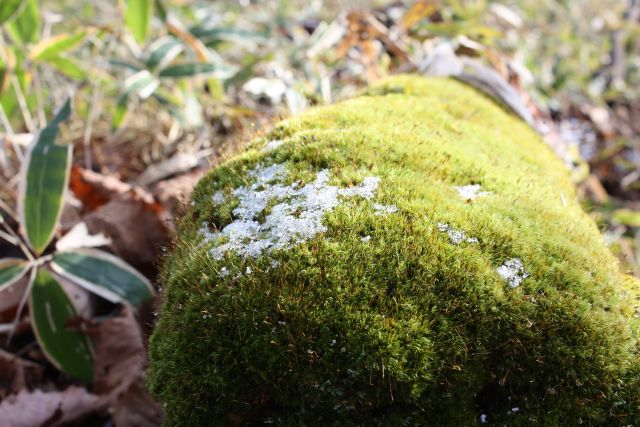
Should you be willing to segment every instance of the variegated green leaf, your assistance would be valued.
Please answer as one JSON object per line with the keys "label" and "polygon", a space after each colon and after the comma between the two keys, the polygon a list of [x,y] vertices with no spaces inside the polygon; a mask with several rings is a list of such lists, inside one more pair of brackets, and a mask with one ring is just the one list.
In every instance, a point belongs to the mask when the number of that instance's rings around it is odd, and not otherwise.
{"label": "variegated green leaf", "polygon": [[55,255],[51,264],[52,269],[57,273],[86,289],[114,303],[126,302],[136,307],[149,300],[153,297],[154,291],[149,281],[132,267],[120,259],[108,253],[93,249],[80,249],[72,251],[64,252]]}
{"label": "variegated green leaf", "polygon": [[12,285],[22,278],[28,269],[29,265],[25,260],[14,258],[5,258],[0,260],[0,291],[4,290]]}
{"label": "variegated green leaf", "polygon": [[161,67],[165,64],[170,63],[175,57],[181,53],[184,48],[184,45],[176,39],[167,37],[168,38],[162,38],[153,43],[149,48],[149,54],[145,64],[149,70],[153,70],[159,66]]}
{"label": "variegated green leaf", "polygon": [[183,64],[178,64],[164,68],[159,73],[159,77],[165,77],[177,78],[190,77],[198,75],[207,75],[222,79],[227,79],[231,77],[236,73],[237,69],[229,64],[197,63],[185,63]]}
{"label": "variegated green leaf", "polygon": [[39,344],[44,353],[53,365],[62,371],[73,377],[90,382],[93,378],[93,360],[88,339],[83,332],[69,329],[68,324],[77,314],[73,305],[60,284],[48,271],[42,269],[38,271],[30,293],[30,313],[32,326]]}
{"label": "variegated green leaf", "polygon": [[56,145],[55,140],[57,136],[60,122],[66,120],[70,114],[70,100],[67,101],[54,118],[39,134],[35,143],[31,145],[21,171],[21,188],[19,200],[19,215],[24,235],[36,254],[40,255],[44,251],[54,235],[63,206],[63,198],[68,182],[71,164],[72,152],[72,145]]}

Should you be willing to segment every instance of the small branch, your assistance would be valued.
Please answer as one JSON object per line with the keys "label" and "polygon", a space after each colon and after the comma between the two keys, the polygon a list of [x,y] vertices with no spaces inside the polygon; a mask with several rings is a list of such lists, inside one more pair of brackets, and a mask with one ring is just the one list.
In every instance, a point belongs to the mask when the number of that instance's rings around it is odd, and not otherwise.
{"label": "small branch", "polygon": [[40,129],[46,126],[47,121],[45,113],[44,104],[42,96],[42,87],[40,78],[38,68],[34,66],[32,70],[34,87],[35,91],[37,108],[37,115]]}
{"label": "small branch", "polygon": [[31,115],[29,111],[27,102],[23,92],[20,86],[20,83],[14,74],[10,78],[11,84],[14,89],[16,96],[17,101],[22,113],[25,124],[29,131],[33,133],[36,128]]}
{"label": "small branch", "polygon": [[100,108],[102,100],[102,92],[100,82],[96,81],[93,86],[93,90],[90,107],[84,134],[83,139],[84,148],[85,168],[89,170],[92,169],[91,146],[91,139],[94,120],[100,113]]}
{"label": "small branch", "polygon": [[16,315],[14,319],[6,341],[6,347],[9,346],[14,333],[20,318],[23,310],[28,298],[28,296],[35,280],[35,277],[37,272],[37,268],[32,267],[30,273],[29,282],[21,299],[18,308]]}

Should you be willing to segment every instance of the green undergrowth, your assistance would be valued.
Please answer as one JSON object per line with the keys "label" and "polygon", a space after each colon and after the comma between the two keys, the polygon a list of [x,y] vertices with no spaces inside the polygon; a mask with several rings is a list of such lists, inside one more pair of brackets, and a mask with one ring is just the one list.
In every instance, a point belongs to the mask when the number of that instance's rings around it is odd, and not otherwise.
{"label": "green undergrowth", "polygon": [[[640,417],[638,343],[639,283],[622,275],[591,219],[581,210],[565,167],[527,125],[470,88],[451,80],[398,76],[368,90],[361,96],[335,105],[318,108],[280,123],[270,135],[258,139],[247,151],[213,170],[196,188],[192,210],[181,223],[179,241],[164,265],[165,301],[151,344],[150,388],[166,407],[167,425],[254,425],[271,422],[280,425],[472,425],[484,421],[491,425],[631,425]],[[214,232],[237,220],[238,197],[232,191],[256,183],[249,171],[280,163],[288,173],[277,181],[293,189],[310,188],[323,169],[328,172],[328,186],[359,189],[369,176],[381,179],[373,198],[338,196],[339,203],[321,216],[324,230],[311,238],[251,258],[230,250],[216,260],[215,249],[228,241]],[[498,270],[517,258],[524,266],[517,284],[501,276]],[[485,195],[472,200],[459,196],[456,186],[479,184]],[[255,219],[263,223],[282,200],[271,200]],[[465,240],[454,244],[445,227],[465,233]],[[267,142],[282,139],[279,147],[265,151]],[[259,192],[276,184],[272,181],[254,187]],[[398,208],[382,213],[375,204]]]}

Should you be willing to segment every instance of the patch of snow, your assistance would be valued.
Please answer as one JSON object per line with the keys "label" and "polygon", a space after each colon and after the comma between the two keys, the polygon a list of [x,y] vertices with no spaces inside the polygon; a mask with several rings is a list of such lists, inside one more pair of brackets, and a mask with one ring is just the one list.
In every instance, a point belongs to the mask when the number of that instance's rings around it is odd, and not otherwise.
{"label": "patch of snow", "polygon": [[218,273],[218,277],[223,278],[229,275],[229,272],[227,268],[226,267],[222,267]]}
{"label": "patch of snow", "polygon": [[275,150],[283,144],[285,142],[282,140],[270,140],[263,149],[262,151],[265,152],[270,152]]}
{"label": "patch of snow", "polygon": [[468,243],[479,243],[478,239],[474,237],[467,237],[465,231],[453,229],[450,225],[438,222],[437,226],[440,231],[447,233],[452,244],[459,244],[466,241]]}
{"label": "patch of snow", "polygon": [[381,215],[390,214],[397,212],[398,210],[397,206],[393,205],[374,204],[373,207],[376,212],[377,215]]}
{"label": "patch of snow", "polygon": [[363,242],[366,243],[370,241],[371,237],[372,236],[368,235],[361,238],[362,243]]}
{"label": "patch of snow", "polygon": [[473,200],[477,198],[487,196],[491,194],[490,192],[485,192],[481,191],[481,185],[477,184],[472,184],[474,185],[456,186],[455,188],[460,196],[465,200]]}
{"label": "patch of snow", "polygon": [[[309,239],[327,230],[322,221],[324,214],[331,211],[339,205],[339,197],[359,197],[370,199],[374,197],[380,181],[379,177],[366,177],[360,185],[345,190],[329,184],[329,171],[323,170],[318,173],[314,181],[300,187],[297,183],[286,185],[278,181],[286,177],[286,168],[284,164],[276,164],[269,166],[258,166],[247,174],[256,180],[251,186],[240,187],[232,192],[239,202],[233,213],[236,219],[219,231],[211,232],[205,224],[199,231],[206,241],[222,241],[210,251],[214,259],[222,259],[227,252],[233,252],[245,258],[256,258],[267,252],[286,248]],[[276,202],[261,223],[259,218],[268,206]]]}
{"label": "patch of snow", "polygon": [[358,196],[362,197],[366,199],[372,199],[375,195],[375,193],[379,185],[380,179],[381,178],[373,176],[371,177],[366,177],[361,184],[357,186],[349,188],[343,189],[338,190],[339,194],[346,197]]}
{"label": "patch of snow", "polygon": [[226,198],[223,192],[221,191],[216,191],[213,195],[212,197],[212,201],[217,205],[219,205],[223,204],[226,200]]}
{"label": "patch of snow", "polygon": [[513,258],[508,260],[501,266],[496,269],[498,275],[507,281],[510,287],[515,288],[519,286],[523,280],[529,277],[529,273],[525,271],[522,261],[518,258]]}

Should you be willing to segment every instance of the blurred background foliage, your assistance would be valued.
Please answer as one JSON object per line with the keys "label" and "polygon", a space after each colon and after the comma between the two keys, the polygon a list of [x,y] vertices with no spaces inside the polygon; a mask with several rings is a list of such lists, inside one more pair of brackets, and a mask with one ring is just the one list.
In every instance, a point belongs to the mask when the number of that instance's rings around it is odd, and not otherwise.
{"label": "blurred background foliage", "polygon": [[457,54],[481,59],[519,90],[534,111],[589,163],[592,172],[580,187],[607,237],[637,274],[640,177],[638,138],[640,131],[640,7],[636,0],[501,0],[426,0],[414,2],[346,1],[298,1],[98,0],[86,2],[67,0],[3,0],[0,9],[2,28],[0,51],[0,124],[4,135],[0,163],[4,182],[0,196],[9,206],[15,194],[15,176],[25,149],[37,129],[45,125],[46,118],[70,92],[74,95],[76,115],[65,131],[65,139],[75,145],[77,163],[84,168],[146,186],[204,164],[213,163],[241,146],[241,142],[279,117],[353,95],[365,84],[394,72],[419,72],[440,44],[449,42]]}

